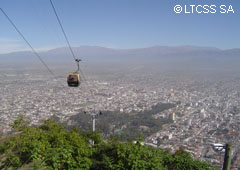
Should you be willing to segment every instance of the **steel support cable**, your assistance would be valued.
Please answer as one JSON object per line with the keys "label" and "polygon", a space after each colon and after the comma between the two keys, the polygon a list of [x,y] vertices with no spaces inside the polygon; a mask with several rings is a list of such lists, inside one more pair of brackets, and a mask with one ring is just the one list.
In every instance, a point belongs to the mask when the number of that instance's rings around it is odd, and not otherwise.
{"label": "steel support cable", "polygon": [[[67,37],[66,32],[65,32],[61,22],[58,16],[57,12],[53,3],[52,0],[50,0],[51,5],[53,9],[55,15],[60,26],[66,41],[73,57],[76,63],[78,62],[76,61],[77,59],[75,56],[75,55],[69,41]],[[84,80],[86,81],[86,79],[81,69],[80,68],[79,66],[79,70]]]}
{"label": "steel support cable", "polygon": [[50,2],[56,17],[60,26],[65,38],[69,48],[74,59],[75,61],[76,59],[76,58],[72,48],[67,37],[63,27],[57,13],[53,3],[52,0],[50,0]]}
{"label": "steel support cable", "polygon": [[5,12],[1,7],[0,9],[1,11],[7,19],[15,29],[18,33],[23,39],[31,49],[33,52],[41,62],[53,76],[55,79],[55,80],[59,82],[62,87],[64,87],[62,83],[59,81],[55,75],[44,61],[41,57],[35,50],[32,46],[27,40],[17,27]]}

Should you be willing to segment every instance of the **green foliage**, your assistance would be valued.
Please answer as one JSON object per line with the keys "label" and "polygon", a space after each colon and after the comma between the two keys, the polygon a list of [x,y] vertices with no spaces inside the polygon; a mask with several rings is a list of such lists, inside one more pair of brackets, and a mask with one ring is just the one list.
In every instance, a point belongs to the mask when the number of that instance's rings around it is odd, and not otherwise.
{"label": "green foliage", "polygon": [[120,143],[115,142],[113,143],[109,143],[104,146],[105,147],[98,148],[95,155],[95,164],[92,169],[136,169],[134,170],[143,169],[166,169],[163,165],[163,157],[162,150],[153,149],[153,148],[136,144],[130,143],[131,142],[125,143]]}
{"label": "green foliage", "polygon": [[[79,132],[77,128],[67,130],[65,126],[51,120],[45,120],[41,126],[33,127],[24,127],[20,133],[11,135],[4,141],[0,145],[0,169],[20,169],[18,168],[33,169],[95,169],[131,169],[136,170],[140,169],[179,170],[203,170],[212,169],[207,163],[195,160],[188,153],[183,150],[179,150],[174,155],[169,152],[147,146],[143,146],[139,143],[135,144],[131,142],[120,142],[118,137],[115,136],[105,142],[100,134],[100,133],[81,131]],[[95,146],[90,145],[90,141],[95,141]],[[142,141],[143,136],[139,136],[138,141]]]}
{"label": "green foliage", "polygon": [[22,133],[13,136],[4,142],[0,146],[0,152],[7,155],[5,160],[1,162],[2,166],[0,169],[10,167],[14,168],[18,168],[23,166],[34,161],[40,160],[42,163],[42,165],[45,165],[51,169],[71,169],[82,168],[89,169],[91,165],[91,161],[92,149],[88,145],[87,140],[77,132],[73,130],[67,131],[65,127],[55,122],[50,120],[46,120],[43,125],[38,127],[28,128],[23,129]]}
{"label": "green foliage", "polygon": [[144,142],[144,135],[143,134],[139,134],[139,135],[136,139],[137,142]]}
{"label": "green foliage", "polygon": [[30,122],[27,118],[22,115],[19,115],[17,119],[10,125],[15,131],[21,131],[25,129],[30,123]]}
{"label": "green foliage", "polygon": [[103,140],[101,134],[99,132],[85,131],[80,131],[80,135],[84,137],[84,138],[89,140],[94,141],[95,145],[97,145],[102,144]]}
{"label": "green foliage", "polygon": [[164,162],[166,166],[167,166],[169,170],[211,170],[212,168],[208,163],[199,161],[200,160],[194,160],[191,155],[182,149],[179,149],[179,150],[175,152],[176,153],[172,155],[168,153],[165,153],[166,157],[164,158]]}

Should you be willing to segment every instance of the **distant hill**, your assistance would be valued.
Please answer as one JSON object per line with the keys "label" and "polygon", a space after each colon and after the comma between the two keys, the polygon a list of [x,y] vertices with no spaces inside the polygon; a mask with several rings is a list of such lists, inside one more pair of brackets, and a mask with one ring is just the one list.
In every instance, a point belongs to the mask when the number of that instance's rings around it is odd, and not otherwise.
{"label": "distant hill", "polygon": [[[222,50],[216,48],[206,47],[184,46],[171,47],[167,46],[157,46],[145,48],[127,49],[115,49],[96,46],[82,46],[78,47],[73,47],[76,56],[88,62],[127,62],[125,61],[132,62],[136,61],[139,62],[150,62],[187,60],[240,60],[240,49],[236,49]],[[67,47],[62,47],[43,52],[39,52],[42,58],[48,62],[58,61],[59,62],[72,61],[72,57],[70,52]],[[32,52],[28,51],[24,51],[20,52],[16,52],[5,54],[0,54],[1,63],[16,62],[21,63],[32,62],[36,62],[37,59]]]}

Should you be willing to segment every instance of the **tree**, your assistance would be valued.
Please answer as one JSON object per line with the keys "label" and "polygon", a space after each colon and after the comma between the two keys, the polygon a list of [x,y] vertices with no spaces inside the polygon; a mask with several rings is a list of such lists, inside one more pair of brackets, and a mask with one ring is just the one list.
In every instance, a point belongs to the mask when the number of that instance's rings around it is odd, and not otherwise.
{"label": "tree", "polygon": [[[183,150],[178,150],[175,154],[171,154],[170,152],[142,145],[138,143],[120,141],[116,137],[109,140],[103,140],[101,134],[97,132],[88,132],[80,131],[75,128],[69,130],[63,125],[51,120],[44,121],[42,125],[34,127],[27,127],[28,124],[22,116],[15,121],[14,127],[21,130],[21,132],[9,135],[9,137],[0,144],[0,169],[17,169],[21,168],[30,169],[36,169],[40,168],[45,169],[88,169],[97,170],[126,169],[137,169],[176,170],[208,170],[213,169],[208,163],[193,159],[191,155]],[[90,144],[90,140],[95,140],[95,145]],[[138,141],[141,141],[141,136],[139,136]]]}
{"label": "tree", "polygon": [[15,121],[10,125],[14,130],[18,132],[18,131],[22,131],[23,130],[27,127],[29,126],[30,122],[28,119],[21,114],[22,115],[19,115]]}

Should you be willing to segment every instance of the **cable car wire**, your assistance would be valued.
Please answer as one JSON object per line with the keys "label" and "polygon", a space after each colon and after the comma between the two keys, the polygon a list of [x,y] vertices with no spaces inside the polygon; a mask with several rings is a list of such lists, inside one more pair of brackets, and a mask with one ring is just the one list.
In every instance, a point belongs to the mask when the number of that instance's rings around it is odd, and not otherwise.
{"label": "cable car wire", "polygon": [[[52,1],[53,0],[49,0],[50,2],[55,15],[60,26],[66,41],[73,57],[76,63],[77,63],[77,59],[78,60],[75,55],[68,39],[66,33],[60,20],[54,5]],[[78,68],[82,76],[85,80],[86,82],[86,79],[81,69],[79,68],[81,67]]]}
{"label": "cable car wire", "polygon": [[52,0],[50,0],[51,5],[53,9],[55,15],[59,24],[64,35],[64,36],[69,48],[74,59],[75,61],[76,59],[76,58],[72,48],[66,34],[60,20],[57,13],[53,3]]}
{"label": "cable car wire", "polygon": [[23,39],[31,49],[33,52],[41,62],[47,69],[52,75],[55,79],[55,80],[59,82],[62,87],[64,87],[62,83],[58,80],[56,76],[53,72],[41,57],[32,46],[27,40],[21,32],[10,18],[1,7],[0,9],[1,11],[7,19],[15,29],[18,33]]}

